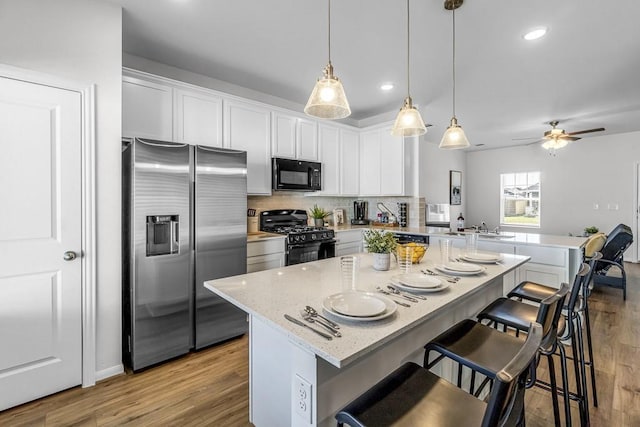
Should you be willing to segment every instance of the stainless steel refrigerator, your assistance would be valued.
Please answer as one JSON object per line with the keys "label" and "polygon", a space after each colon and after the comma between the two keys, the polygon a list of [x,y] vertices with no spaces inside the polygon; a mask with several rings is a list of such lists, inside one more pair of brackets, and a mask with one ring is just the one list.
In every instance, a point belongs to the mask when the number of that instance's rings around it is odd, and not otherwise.
{"label": "stainless steel refrigerator", "polygon": [[135,138],[123,140],[123,357],[125,365],[137,370],[235,336],[244,334],[247,330],[246,314],[203,287],[203,281],[246,273],[246,152]]}

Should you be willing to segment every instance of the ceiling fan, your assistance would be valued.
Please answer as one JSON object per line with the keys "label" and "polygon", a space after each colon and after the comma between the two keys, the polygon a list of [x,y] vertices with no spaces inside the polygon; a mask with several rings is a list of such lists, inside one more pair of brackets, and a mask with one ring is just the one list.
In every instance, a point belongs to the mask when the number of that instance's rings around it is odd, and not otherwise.
{"label": "ceiling fan", "polygon": [[[556,149],[564,147],[571,141],[576,141],[582,138],[575,136],[588,133],[604,131],[606,128],[597,128],[572,132],[567,132],[563,129],[557,128],[560,121],[554,120],[549,122],[551,129],[544,132],[543,137],[533,142],[529,145],[543,142],[542,147],[546,149]],[[527,140],[532,138],[523,138]]]}

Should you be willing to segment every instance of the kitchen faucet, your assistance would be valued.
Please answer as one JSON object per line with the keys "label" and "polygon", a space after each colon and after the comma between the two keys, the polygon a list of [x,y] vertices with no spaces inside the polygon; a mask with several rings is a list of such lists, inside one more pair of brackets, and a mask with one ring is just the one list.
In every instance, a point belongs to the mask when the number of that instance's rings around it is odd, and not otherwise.
{"label": "kitchen faucet", "polygon": [[489,231],[487,224],[483,221],[481,223],[481,231],[484,230],[484,232],[488,233]]}

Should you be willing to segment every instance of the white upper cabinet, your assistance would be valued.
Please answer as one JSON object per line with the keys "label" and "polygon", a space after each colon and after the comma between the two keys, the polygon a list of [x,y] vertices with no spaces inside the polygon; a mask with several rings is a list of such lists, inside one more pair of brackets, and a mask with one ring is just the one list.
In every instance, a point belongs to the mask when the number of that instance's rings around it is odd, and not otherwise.
{"label": "white upper cabinet", "polygon": [[122,131],[124,137],[141,137],[169,141],[173,140],[173,91],[172,87],[149,81],[123,75],[122,102]]}
{"label": "white upper cabinet", "polygon": [[209,93],[180,89],[175,89],[174,93],[175,103],[175,124],[176,134],[175,141],[195,145],[202,145],[216,147],[222,147],[222,98]]}
{"label": "white upper cabinet", "polygon": [[271,194],[271,155],[270,150],[271,128],[271,115],[269,110],[261,106],[250,103],[233,100],[224,101],[224,126],[224,147],[247,151],[247,194],[266,195]]}
{"label": "white upper cabinet", "polygon": [[395,137],[390,134],[390,127],[386,126],[362,132],[360,138],[360,195],[367,196],[389,196],[406,195],[405,191],[410,185],[405,186],[405,182],[410,179],[410,171],[405,169],[405,142],[403,137]]}
{"label": "white upper cabinet", "polygon": [[359,136],[358,132],[344,129],[340,129],[340,195],[351,195],[355,196],[359,194]]}
{"label": "white upper cabinet", "polygon": [[337,128],[328,126],[323,124],[319,126],[319,139],[320,161],[322,165],[322,195],[340,195],[340,150],[339,131]]}
{"label": "white upper cabinet", "polygon": [[296,153],[298,159],[314,161],[318,161],[318,126],[317,122],[310,120],[299,118],[297,120],[296,143]]}
{"label": "white upper cabinet", "polygon": [[296,117],[277,112],[272,113],[272,156],[295,159],[314,161],[318,161],[318,124],[314,121]]}

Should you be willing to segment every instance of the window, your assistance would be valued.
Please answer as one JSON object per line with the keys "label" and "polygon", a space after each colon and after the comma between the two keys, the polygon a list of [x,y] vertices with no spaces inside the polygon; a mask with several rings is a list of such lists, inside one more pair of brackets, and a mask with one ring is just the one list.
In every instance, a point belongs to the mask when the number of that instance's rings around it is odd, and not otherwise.
{"label": "window", "polygon": [[524,172],[522,173],[513,173],[501,174],[501,206],[500,210],[501,218],[501,225],[509,225],[535,227],[540,227],[540,172]]}

